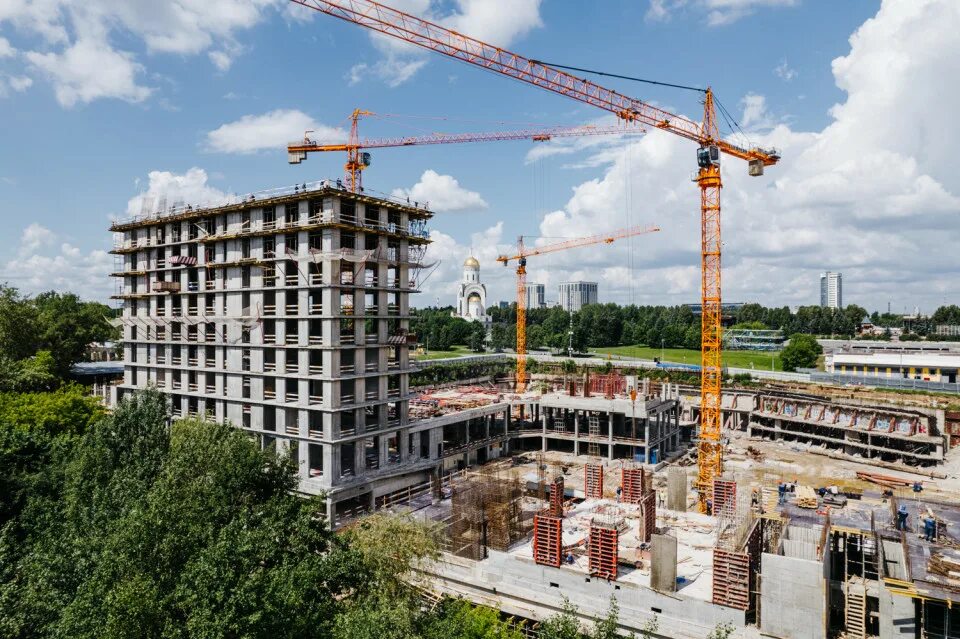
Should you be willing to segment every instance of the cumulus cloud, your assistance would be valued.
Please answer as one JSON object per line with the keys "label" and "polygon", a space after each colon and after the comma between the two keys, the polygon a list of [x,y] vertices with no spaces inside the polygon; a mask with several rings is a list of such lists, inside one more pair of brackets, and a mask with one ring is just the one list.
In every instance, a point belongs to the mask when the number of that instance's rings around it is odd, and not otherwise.
{"label": "cumulus cloud", "polygon": [[469,244],[461,244],[451,235],[438,230],[431,230],[431,241],[426,254],[426,262],[437,266],[432,270],[428,269],[420,275],[422,294],[413,302],[420,306],[433,306],[439,301],[440,306],[454,305],[457,285],[462,279],[464,260],[469,256],[475,256],[481,264],[481,280],[488,288],[488,305],[493,304],[499,299],[513,299],[515,295],[503,297],[514,288],[515,269],[503,267],[495,258],[508,252],[511,246],[503,241],[504,223],[500,221],[479,232],[471,234]]}
{"label": "cumulus cloud", "polygon": [[6,38],[0,37],[0,58],[6,58],[15,56],[17,52],[16,50],[9,42]]}
{"label": "cumulus cloud", "polygon": [[206,205],[213,205],[227,201],[230,196],[222,191],[208,184],[208,176],[205,170],[194,166],[182,175],[166,171],[151,171],[148,176],[148,186],[146,190],[129,200],[127,206],[127,215],[135,215],[160,211],[179,204]]}
{"label": "cumulus cloud", "polygon": [[650,0],[645,18],[650,21],[668,21],[677,13],[683,11],[692,11],[704,16],[708,26],[721,26],[730,24],[754,13],[760,9],[770,7],[791,7],[799,4],[799,0]]}
{"label": "cumulus cloud", "polygon": [[[448,4],[430,0],[401,0],[390,3],[394,8],[431,21],[463,34],[500,47],[507,47],[533,29],[542,26],[540,11],[541,0],[515,0],[511,2],[509,19],[504,18],[503,8],[500,4],[486,0],[454,0],[452,11],[448,10]],[[414,45],[373,32],[370,37],[375,50],[379,53],[379,59],[373,62],[363,62],[353,65],[345,77],[352,86],[371,76],[391,87],[399,86],[413,77],[428,62],[427,53]]]}
{"label": "cumulus cloud", "polygon": [[[729,300],[795,305],[817,303],[818,273],[824,269],[844,272],[845,301],[877,309],[892,300],[896,306],[931,308],[957,292],[958,269],[948,257],[956,253],[960,237],[960,180],[946,159],[960,131],[949,111],[960,95],[942,79],[960,74],[960,5],[949,0],[888,1],[850,37],[850,51],[831,63],[836,83],[846,97],[830,109],[831,121],[822,131],[795,130],[769,118],[764,97],[754,93],[744,97],[744,120],[753,143],[780,148],[784,160],[760,178],[748,177],[742,161],[724,158],[724,297]],[[594,251],[556,253],[549,276],[566,280],[581,275],[600,280],[603,299],[687,303],[699,299],[699,216],[697,191],[689,178],[693,168],[690,143],[655,129],[609,157],[603,176],[579,184],[564,207],[543,217],[539,228],[543,236],[579,236],[652,220],[664,231]]]}
{"label": "cumulus cloud", "polygon": [[84,298],[106,301],[111,293],[111,282],[109,276],[113,259],[106,251],[97,249],[85,253],[80,249],[59,237],[56,233],[36,223],[32,223],[22,230],[20,247],[16,258],[0,265],[0,281],[8,281],[27,293],[37,293],[50,290],[75,292]]}
{"label": "cumulus cloud", "polygon": [[412,187],[408,189],[402,188],[394,189],[392,193],[393,197],[404,198],[422,203],[428,203],[431,210],[438,212],[456,212],[472,210],[485,209],[488,205],[478,193],[461,187],[458,181],[450,175],[442,175],[428,169],[422,175],[419,181]]}
{"label": "cumulus cloud", "polygon": [[320,124],[301,111],[290,109],[277,109],[261,115],[246,115],[235,121],[227,123],[206,134],[205,142],[208,150],[224,153],[251,153],[263,150],[284,150],[288,142],[302,138],[305,131],[311,130],[311,138],[321,141],[338,142],[346,140],[347,134],[344,130]]}
{"label": "cumulus cloud", "polygon": [[[34,50],[23,52],[24,60],[52,84],[58,101],[66,108],[104,98],[111,98],[136,103],[146,100],[157,90],[145,83],[147,70],[132,51],[131,39],[141,42],[149,54],[196,55],[206,51],[212,64],[221,71],[228,70],[233,59],[243,51],[235,33],[252,27],[262,20],[271,8],[286,5],[278,0],[254,0],[238,3],[225,0],[183,0],[173,3],[132,0],[125,2],[110,0],[46,0],[42,2],[0,2],[0,26],[11,28],[27,37],[38,37],[40,41]],[[0,44],[0,58],[14,54],[8,42],[4,39]],[[126,42],[127,50],[116,47],[118,41]]]}
{"label": "cumulus cloud", "polygon": [[54,236],[53,232],[49,229],[37,223],[32,223],[24,229],[21,235],[20,245],[19,249],[21,253],[28,253],[33,251],[42,246],[47,245],[53,242]]}
{"label": "cumulus cloud", "polygon": [[84,39],[77,42],[60,53],[27,52],[26,57],[34,67],[54,85],[57,99],[61,105],[68,108],[80,103],[87,103],[100,98],[114,98],[133,103],[143,102],[155,89],[138,84],[137,77],[143,70],[143,66],[134,61],[132,54],[115,50],[104,43],[93,39]]}

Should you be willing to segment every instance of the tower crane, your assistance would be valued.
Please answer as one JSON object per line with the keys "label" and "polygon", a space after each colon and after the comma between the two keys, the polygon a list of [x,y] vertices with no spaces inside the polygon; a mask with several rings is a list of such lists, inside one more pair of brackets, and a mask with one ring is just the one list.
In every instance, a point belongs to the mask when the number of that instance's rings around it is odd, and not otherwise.
{"label": "tower crane", "polygon": [[721,138],[716,118],[715,98],[711,88],[702,89],[704,110],[701,123],[673,113],[644,101],[624,95],[562,70],[558,64],[550,65],[486,43],[372,0],[290,0],[298,4],[464,62],[611,112],[622,121],[655,127],[695,142],[698,146],[696,155],[698,170],[695,180],[700,188],[701,234],[701,396],[697,486],[700,512],[707,512],[714,479],[722,473],[721,364],[721,265],[720,166],[722,154],[747,161],[750,176],[762,176],[765,167],[775,165],[781,157],[775,149],[744,148]]}
{"label": "tower crane", "polygon": [[517,290],[516,349],[517,360],[516,391],[521,394],[526,388],[526,264],[529,257],[595,244],[610,244],[619,239],[660,231],[658,226],[639,226],[618,230],[610,233],[567,240],[543,246],[526,247],[523,235],[518,238],[516,255],[500,255],[496,260],[508,266],[510,261],[517,261]]}
{"label": "tower crane", "polygon": [[417,136],[359,139],[358,122],[361,116],[376,114],[356,108],[350,116],[351,122],[349,140],[345,143],[324,144],[310,139],[306,134],[303,140],[288,144],[288,163],[299,164],[312,152],[347,152],[347,161],[344,165],[346,184],[350,191],[356,192],[361,189],[362,171],[370,165],[371,155],[365,149],[437,144],[516,140],[528,139],[538,143],[558,137],[595,136],[613,134],[635,134],[643,131],[615,126],[602,127],[588,126],[564,127],[560,126],[510,131],[450,134],[439,133]]}

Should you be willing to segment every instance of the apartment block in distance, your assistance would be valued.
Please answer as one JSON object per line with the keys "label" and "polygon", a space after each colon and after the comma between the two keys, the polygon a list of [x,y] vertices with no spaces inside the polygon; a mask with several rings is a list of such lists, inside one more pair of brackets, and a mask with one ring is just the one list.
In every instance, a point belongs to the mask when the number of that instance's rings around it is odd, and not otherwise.
{"label": "apartment block in distance", "polygon": [[183,207],[114,224],[118,287],[115,297],[123,302],[124,379],[119,394],[154,385],[169,395],[174,416],[203,416],[228,422],[256,435],[265,446],[289,451],[299,462],[301,491],[328,493],[327,509],[370,485],[423,455],[420,436],[408,432],[409,372],[409,294],[415,291],[414,275],[429,241],[425,225],[433,215],[423,207],[346,191],[323,182],[295,188],[255,194],[229,204],[208,208]]}
{"label": "apartment block in distance", "polygon": [[574,312],[579,311],[585,305],[598,303],[598,286],[597,282],[576,281],[560,283],[558,288],[559,304],[563,309],[569,312]]}

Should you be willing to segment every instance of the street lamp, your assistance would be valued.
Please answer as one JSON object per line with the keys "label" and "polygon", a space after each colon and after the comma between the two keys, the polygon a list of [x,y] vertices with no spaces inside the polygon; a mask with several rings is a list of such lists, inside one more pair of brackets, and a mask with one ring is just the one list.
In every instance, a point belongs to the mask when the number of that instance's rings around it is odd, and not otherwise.
{"label": "street lamp", "polygon": [[664,360],[664,347],[665,339],[661,338],[661,357],[660,359],[662,363]]}

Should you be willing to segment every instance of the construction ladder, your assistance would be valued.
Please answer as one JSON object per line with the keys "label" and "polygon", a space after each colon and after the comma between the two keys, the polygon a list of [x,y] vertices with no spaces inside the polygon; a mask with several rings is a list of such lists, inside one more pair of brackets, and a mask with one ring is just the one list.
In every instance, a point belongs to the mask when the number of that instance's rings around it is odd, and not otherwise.
{"label": "construction ladder", "polygon": [[846,635],[852,639],[864,639],[866,636],[866,615],[865,584],[858,578],[851,578],[846,584]]}
{"label": "construction ladder", "polygon": [[600,444],[593,439],[601,437],[600,430],[599,416],[591,415],[588,418],[588,434],[591,439],[588,443],[588,454],[592,456],[600,456]]}

